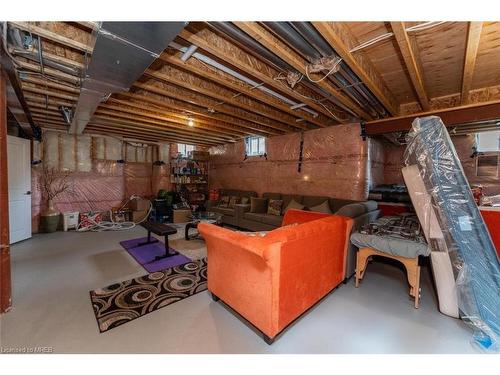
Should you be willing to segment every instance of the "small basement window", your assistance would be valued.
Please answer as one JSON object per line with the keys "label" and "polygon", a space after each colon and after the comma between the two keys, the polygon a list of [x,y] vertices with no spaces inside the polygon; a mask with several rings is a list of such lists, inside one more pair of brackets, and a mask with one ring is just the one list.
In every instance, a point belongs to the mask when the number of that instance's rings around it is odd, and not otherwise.
{"label": "small basement window", "polygon": [[194,151],[195,147],[194,145],[191,145],[179,143],[177,145],[177,152],[181,154],[184,157],[188,157],[190,151]]}
{"label": "small basement window", "polygon": [[500,130],[492,131],[477,133],[476,136],[477,152],[500,152]]}
{"label": "small basement window", "polygon": [[266,138],[261,136],[251,136],[245,138],[246,150],[246,155],[249,156],[260,156],[265,154],[266,152],[266,141],[265,143]]}

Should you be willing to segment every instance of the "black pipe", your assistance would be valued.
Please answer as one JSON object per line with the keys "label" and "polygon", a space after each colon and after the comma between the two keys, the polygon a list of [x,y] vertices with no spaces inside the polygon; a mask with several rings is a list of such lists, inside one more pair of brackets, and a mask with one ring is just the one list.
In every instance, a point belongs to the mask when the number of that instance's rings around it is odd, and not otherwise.
{"label": "black pipe", "polygon": [[[210,22],[209,24],[217,30],[228,35],[245,48],[252,50],[257,53],[259,58],[263,58],[274,65],[278,70],[291,71],[295,73],[296,69],[275,55],[266,48],[245,33],[229,22]],[[334,104],[353,116],[358,117],[353,111],[341,103],[332,95],[326,92],[309,81],[303,80],[301,83],[321,96],[326,98]]]}
{"label": "black pipe", "polygon": [[294,48],[298,50],[298,52],[305,56],[316,58],[320,58],[321,54],[312,48],[312,47],[292,26],[285,22],[264,22],[265,25],[277,35],[284,40],[285,40]]}
{"label": "black pipe", "polygon": [[[308,22],[292,22],[295,29],[312,45],[322,54],[325,56],[338,55],[324,39],[319,35],[314,27]],[[371,105],[375,107],[379,113],[386,114],[387,112],[385,108],[363,84],[347,64],[342,64],[341,66],[340,73],[351,82],[351,85],[356,85],[352,86],[365,97]]]}

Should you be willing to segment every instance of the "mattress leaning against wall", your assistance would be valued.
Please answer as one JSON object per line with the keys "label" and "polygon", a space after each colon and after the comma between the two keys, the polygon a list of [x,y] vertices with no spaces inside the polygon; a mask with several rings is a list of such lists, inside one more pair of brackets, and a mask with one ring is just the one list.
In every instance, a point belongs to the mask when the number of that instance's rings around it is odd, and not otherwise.
{"label": "mattress leaning against wall", "polygon": [[415,119],[407,138],[408,145],[405,154],[405,165],[417,165],[427,190],[431,197],[441,228],[445,228],[444,234],[455,274],[458,303],[461,317],[475,329],[474,342],[486,350],[500,351],[500,265],[495,249],[481,215],[473,197],[459,160],[446,128],[439,117],[430,116]]}

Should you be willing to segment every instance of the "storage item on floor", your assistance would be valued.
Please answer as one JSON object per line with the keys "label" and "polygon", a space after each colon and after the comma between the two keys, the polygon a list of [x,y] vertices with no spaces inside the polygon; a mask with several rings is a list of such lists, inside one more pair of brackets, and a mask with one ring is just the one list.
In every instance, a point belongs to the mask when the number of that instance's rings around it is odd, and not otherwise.
{"label": "storage item on floor", "polygon": [[141,198],[135,198],[131,200],[129,204],[129,208],[133,211],[138,211],[149,210],[151,203],[149,200]]}
{"label": "storage item on floor", "polygon": [[173,223],[185,223],[189,221],[189,215],[190,215],[192,211],[189,209],[174,209],[173,212]]}
{"label": "storage item on floor", "polygon": [[496,249],[498,255],[500,258],[500,207],[480,207],[480,211],[482,216],[484,220]]}
{"label": "storage item on floor", "polygon": [[63,215],[63,230],[66,231],[69,229],[77,229],[79,221],[79,212],[77,211],[75,212],[65,212],[61,215]]}
{"label": "storage item on floor", "polygon": [[132,220],[135,224],[136,223],[140,222],[146,219],[149,211],[149,209],[145,209],[147,210],[133,211],[132,212]]}
{"label": "storage item on floor", "polygon": [[426,190],[432,199],[430,205],[444,234],[444,240],[454,268],[460,313],[475,329],[474,342],[485,350],[500,351],[500,310],[500,266],[499,259],[483,219],[475,202],[454,146],[444,125],[439,117],[430,116],[415,119],[407,138],[408,144],[405,154],[405,164],[417,166]]}
{"label": "storage item on floor", "polygon": [[207,245],[208,258],[210,262],[208,269],[208,287],[215,299],[219,298],[261,331],[267,343],[271,344],[279,333],[341,283],[344,279],[349,235],[354,220],[345,217],[291,209],[287,211],[283,220],[284,227],[273,230],[264,236],[248,236],[211,224],[201,223],[197,226]]}
{"label": "storage item on floor", "polygon": [[429,248],[425,241],[419,221],[416,215],[408,214],[403,214],[398,216],[393,216],[383,217],[378,219],[364,228],[360,232],[351,234],[351,242],[359,248],[357,255],[356,266],[356,287],[359,287],[359,281],[363,278],[368,259],[374,255],[397,260],[405,266],[407,271],[408,281],[410,285],[410,296],[414,297],[415,301],[415,308],[419,308],[420,290],[420,269],[418,261],[419,256],[429,256]]}
{"label": "storage item on floor", "polygon": [[431,266],[438,298],[439,309],[442,313],[455,318],[459,318],[459,314],[455,278],[450,259],[443,232],[438,222],[434,211],[431,206],[431,197],[427,192],[419,171],[416,165],[412,165],[403,168],[402,173],[417,215],[421,224],[427,243],[431,244],[431,252],[430,254]]}

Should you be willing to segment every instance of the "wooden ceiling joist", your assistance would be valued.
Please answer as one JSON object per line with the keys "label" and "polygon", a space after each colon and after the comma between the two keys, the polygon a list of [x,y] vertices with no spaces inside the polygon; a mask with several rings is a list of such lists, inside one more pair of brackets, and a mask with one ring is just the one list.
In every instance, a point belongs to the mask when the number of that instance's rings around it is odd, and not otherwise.
{"label": "wooden ceiling joist", "polygon": [[[127,101],[121,100],[112,97],[108,99],[107,103],[115,103],[120,105],[132,107],[163,116],[168,121],[177,123],[185,126],[189,120],[189,116],[185,114],[182,115],[167,111],[144,104],[139,103],[131,100]],[[201,118],[194,119],[191,117],[195,124],[195,125],[208,130],[218,131],[224,133],[236,136],[242,136],[248,133],[245,132],[230,126],[226,126],[225,124],[207,121]]]}
{"label": "wooden ceiling joist", "polygon": [[212,145],[219,144],[222,142],[217,142],[196,137],[197,138],[186,137],[176,134],[169,133],[164,131],[146,130],[142,130],[135,127],[124,124],[115,123],[113,124],[104,124],[97,122],[91,121],[89,124],[89,130],[96,129],[103,131],[112,131],[123,134],[134,134],[135,137],[150,137],[157,140],[163,139],[167,139],[174,142],[184,142],[190,144],[197,144]]}
{"label": "wooden ceiling joist", "polygon": [[78,95],[80,93],[80,89],[76,86],[72,86],[51,81],[52,80],[37,77],[30,75],[21,78],[21,81],[24,82],[36,85],[36,87],[53,88],[61,91],[73,93]]}
{"label": "wooden ceiling joist", "polygon": [[278,130],[280,131],[289,132],[294,130],[294,128],[277,122],[272,121],[265,117],[256,115],[250,112],[242,110],[239,108],[230,106],[218,105],[220,102],[207,96],[198,94],[192,91],[162,82],[155,81],[144,84],[135,83],[134,86],[138,87],[144,90],[150,91],[165,96],[192,104],[226,114],[243,120],[247,120],[265,127]]}
{"label": "wooden ceiling joist", "polygon": [[500,119],[500,101],[494,102],[482,103],[432,111],[423,112],[410,115],[391,118],[381,120],[371,121],[366,123],[366,132],[368,136],[379,135],[394,132],[407,131],[411,128],[411,124],[416,117],[433,116],[439,116],[443,122],[447,127],[478,121],[493,120]]}
{"label": "wooden ceiling joist", "polygon": [[391,26],[405,64],[417,95],[421,106],[424,111],[428,111],[430,109],[429,100],[426,92],[421,68],[418,62],[415,49],[411,42],[407,32],[406,31],[404,22],[391,22]]}
{"label": "wooden ceiling joist", "polygon": [[171,66],[164,66],[161,71],[154,71],[150,69],[145,72],[145,74],[155,79],[175,85],[210,97],[224,103],[223,105],[237,107],[243,110],[251,112],[258,116],[267,118],[271,121],[277,121],[300,130],[312,129],[304,124],[294,122],[299,117],[294,117],[276,110],[273,108],[262,104],[242,95],[238,92],[228,90],[221,85],[217,85]]}
{"label": "wooden ceiling joist", "polygon": [[10,25],[37,35],[45,39],[47,39],[57,43],[77,50],[86,53],[92,53],[92,47],[84,43],[79,42],[67,37],[61,35],[52,31],[46,29],[26,22],[13,22],[9,21]]}
{"label": "wooden ceiling joist", "polygon": [[248,53],[206,28],[201,28],[193,32],[186,29],[182,30],[179,36],[186,41],[197,46],[201,49],[213,56],[221,59],[226,64],[243,72],[248,75],[253,79],[262,83],[285,96],[292,98],[299,103],[304,103],[313,110],[326,116],[338,122],[347,122],[348,120],[342,117],[342,113],[338,112],[333,108],[325,109],[318,101],[325,98],[320,98],[316,95],[298,85],[293,89],[276,79],[281,72],[264,63]]}
{"label": "wooden ceiling joist", "polygon": [[398,114],[398,104],[396,99],[386,86],[376,69],[368,58],[364,56],[363,52],[359,52],[351,53],[350,50],[360,44],[348,28],[342,22],[313,22],[314,26],[321,35],[340,56],[346,63],[392,115]]}
{"label": "wooden ceiling joist", "polygon": [[[44,67],[43,72],[48,76],[54,77],[74,84],[76,85],[80,83],[80,78],[76,76],[68,74],[52,68],[48,67]],[[42,71],[40,65],[31,63],[18,59],[16,61],[21,68],[30,71],[37,73],[41,75]]]}
{"label": "wooden ceiling joist", "polygon": [[[256,40],[265,47],[290,65],[300,73],[304,75],[306,74],[306,65],[308,65],[308,61],[303,58],[268,31],[265,28],[254,22],[235,22],[236,26]],[[341,103],[355,113],[361,118],[367,120],[372,118],[367,112],[341,91],[337,90],[331,83],[326,80],[315,83],[321,88],[334,97]]]}
{"label": "wooden ceiling joist", "polygon": [[94,117],[99,119],[120,121],[124,123],[128,122],[147,128],[156,128],[175,133],[198,136],[208,139],[212,139],[216,141],[230,141],[234,139],[227,136],[218,135],[199,129],[194,128],[186,129],[182,129],[175,124],[168,124],[168,127],[165,122],[152,119],[145,116],[132,115],[126,114],[122,112],[102,109],[98,109],[95,114]]}
{"label": "wooden ceiling joist", "polygon": [[260,90],[253,88],[246,83],[237,79],[221,70],[208,66],[195,58],[191,58],[184,63],[176,54],[172,54],[173,50],[162,54],[159,59],[169,64],[194,74],[205,79],[208,79],[227,88],[245,95],[275,108],[276,109],[297,117],[303,118],[315,125],[322,127],[330,125],[330,120],[321,114],[316,117],[305,111],[299,111],[291,109],[291,106],[272,96],[264,93]]}
{"label": "wooden ceiling joist", "polygon": [[483,22],[469,22],[466,50],[465,60],[463,72],[463,76],[461,90],[461,104],[464,105],[468,103],[469,90],[471,90],[472,82],[477,55],[483,24]]}
{"label": "wooden ceiling joist", "polygon": [[186,118],[181,121],[174,117],[168,117],[164,115],[156,113],[150,110],[144,110],[133,107],[128,107],[128,104],[123,105],[123,104],[118,105],[109,103],[111,104],[101,104],[98,109],[109,109],[115,111],[128,113],[134,115],[139,115],[156,120],[163,121],[170,127],[176,128],[184,130],[190,130],[194,129],[206,131],[210,134],[232,137],[241,137],[241,133],[237,133],[230,131],[213,127],[202,126],[198,125],[191,128],[187,126],[187,122]]}
{"label": "wooden ceiling joist", "polygon": [[144,91],[144,94],[138,91],[134,93],[122,93],[115,95],[118,97],[124,97],[135,102],[152,104],[154,106],[171,111],[177,111],[180,113],[190,114],[196,116],[198,118],[208,119],[209,123],[221,126],[238,129],[249,134],[255,134],[264,136],[278,134],[283,134],[283,132],[261,126],[248,121],[246,121],[220,113],[208,113],[205,108],[171,98],[163,96],[157,93]]}
{"label": "wooden ceiling joist", "polygon": [[68,100],[76,103],[77,99],[78,101],[78,96],[71,95],[52,90],[48,90],[47,88],[42,88],[36,85],[31,84],[29,83],[23,82],[22,85],[23,90],[34,93],[45,95],[52,97]]}

